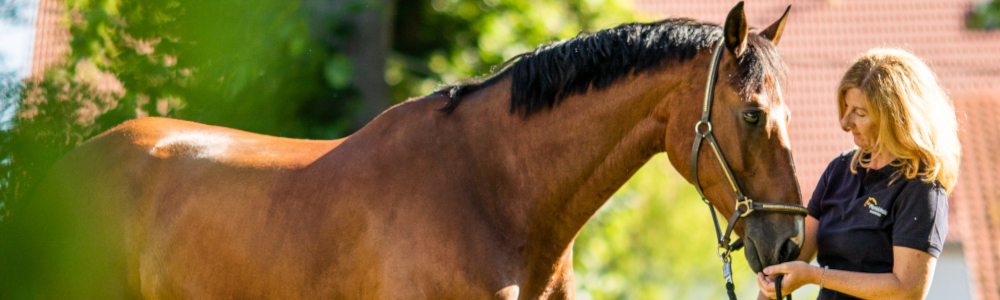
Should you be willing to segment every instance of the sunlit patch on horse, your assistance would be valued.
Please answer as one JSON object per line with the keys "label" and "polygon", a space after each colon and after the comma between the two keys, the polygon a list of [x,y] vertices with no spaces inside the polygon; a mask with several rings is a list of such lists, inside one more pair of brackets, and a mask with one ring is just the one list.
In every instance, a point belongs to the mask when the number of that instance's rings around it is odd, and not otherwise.
{"label": "sunlit patch on horse", "polygon": [[232,139],[220,133],[207,131],[195,131],[193,132],[179,132],[170,134],[162,138],[149,150],[149,154],[158,157],[185,156],[208,159],[224,154],[229,148],[232,143]]}

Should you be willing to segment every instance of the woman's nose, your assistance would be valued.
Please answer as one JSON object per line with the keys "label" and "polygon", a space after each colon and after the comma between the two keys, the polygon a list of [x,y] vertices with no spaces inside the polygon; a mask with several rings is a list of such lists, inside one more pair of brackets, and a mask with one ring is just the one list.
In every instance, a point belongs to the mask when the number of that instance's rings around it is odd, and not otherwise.
{"label": "woman's nose", "polygon": [[850,114],[849,112],[845,112],[845,113],[840,120],[840,126],[841,124],[843,130],[848,131],[850,130]]}

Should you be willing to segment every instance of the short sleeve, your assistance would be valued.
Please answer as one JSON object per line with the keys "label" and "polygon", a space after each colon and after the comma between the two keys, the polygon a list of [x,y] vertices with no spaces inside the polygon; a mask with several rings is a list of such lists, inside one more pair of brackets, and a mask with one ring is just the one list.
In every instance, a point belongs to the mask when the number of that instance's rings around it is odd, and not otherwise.
{"label": "short sleeve", "polygon": [[813,192],[813,194],[808,203],[807,208],[808,214],[814,218],[818,220],[820,218],[821,214],[820,202],[828,184],[828,177],[825,171],[822,177],[821,176],[817,185]]}
{"label": "short sleeve", "polygon": [[828,166],[821,176],[807,205],[807,211],[809,215],[818,220],[822,214],[821,207],[821,203],[822,199],[826,193],[829,185],[831,174],[842,159],[844,155],[844,153],[833,160]]}
{"label": "short sleeve", "polygon": [[906,247],[926,252],[935,257],[940,256],[948,230],[948,207],[947,196],[944,190],[940,185],[924,182],[918,180],[909,184],[894,202],[893,213],[894,217],[893,234],[893,245]]}

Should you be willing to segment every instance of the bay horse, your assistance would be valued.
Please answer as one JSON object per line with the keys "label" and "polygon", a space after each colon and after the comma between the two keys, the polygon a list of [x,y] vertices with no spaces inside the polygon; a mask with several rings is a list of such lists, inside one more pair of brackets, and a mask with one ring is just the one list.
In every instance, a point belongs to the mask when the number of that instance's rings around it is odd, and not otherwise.
{"label": "bay horse", "polygon": [[[691,177],[689,157],[713,44],[724,42],[711,120],[721,149],[746,195],[762,202],[801,203],[787,131],[790,114],[780,94],[786,68],[775,50],[786,17],[759,33],[750,31],[740,3],[721,26],[679,18],[649,23],[631,23],[543,46],[521,55],[488,79],[444,87],[438,92],[393,106],[350,137],[331,141],[301,140],[268,136],[167,118],[144,118],[130,121],[97,136],[68,154],[54,166],[18,219],[5,234],[4,268],[19,270],[15,279],[5,273],[5,298],[72,299],[568,299],[574,297],[572,248],[576,235],[607,199],[656,153],[667,152],[672,165],[689,181],[698,180],[711,204],[725,216],[734,212],[733,196],[715,158],[703,148],[697,178]],[[794,258],[798,249],[793,216],[780,214],[755,214],[743,219],[735,231],[747,242],[745,254],[753,271]]]}

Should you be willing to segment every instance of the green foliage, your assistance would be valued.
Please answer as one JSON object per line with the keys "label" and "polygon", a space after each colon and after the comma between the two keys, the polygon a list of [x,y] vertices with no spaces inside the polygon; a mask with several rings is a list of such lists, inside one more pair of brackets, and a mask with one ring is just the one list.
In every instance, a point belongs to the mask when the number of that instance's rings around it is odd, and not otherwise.
{"label": "green foliage", "polygon": [[[574,245],[576,279],[580,299],[726,299],[725,282],[722,276],[722,263],[716,252],[716,238],[710,212],[693,187],[675,171],[664,153],[656,156],[636,173],[608,202],[582,230]],[[742,251],[733,253],[734,279],[739,299],[757,299],[756,275],[749,267]],[[795,291],[794,297],[798,299],[814,299],[818,291],[812,285]],[[719,220],[724,227],[725,220]]]}
{"label": "green foliage", "polygon": [[[0,119],[4,118],[16,112],[17,107],[14,104],[24,85],[16,79],[15,73],[11,72],[9,73],[0,73]],[[8,205],[15,197],[19,197],[24,192],[13,189],[9,180],[0,180],[0,190],[5,191],[0,194],[0,223],[9,217],[10,213]],[[14,169],[21,166],[12,166],[10,158],[4,157],[0,157],[0,178],[8,178],[14,174],[23,173],[23,170]],[[7,148],[11,146],[13,137],[8,130],[11,124],[0,124],[0,153],[4,153],[8,152]]]}
{"label": "green foliage", "polygon": [[[70,63],[90,59],[101,69],[113,73],[122,83],[126,91],[122,103],[140,108],[138,115],[162,115],[267,134],[290,136],[323,137],[346,134],[343,130],[325,135],[310,127],[323,122],[302,122],[303,103],[316,98],[330,99],[331,90],[325,86],[321,76],[323,63],[328,53],[311,40],[297,1],[258,0],[254,1],[225,0],[215,1],[164,0],[70,0],[73,39]],[[129,119],[137,115],[127,115],[117,119]]]}
{"label": "green foliage", "polygon": [[595,31],[634,20],[628,0],[573,0],[567,1],[545,0],[488,0],[484,1],[462,0],[416,0],[398,2],[393,39],[393,55],[389,57],[386,80],[393,87],[396,100],[428,94],[442,84],[457,83],[466,78],[483,75],[517,55],[532,50],[538,45],[573,37],[584,31]]}
{"label": "green foliage", "polygon": [[974,3],[970,12],[967,17],[966,24],[969,29],[992,30],[1000,29],[1000,0],[993,0],[991,1],[983,1],[978,3]]}
{"label": "green foliage", "polygon": [[[575,244],[575,266],[581,299],[610,299],[724,299],[726,295],[721,270],[722,265],[716,253],[714,227],[706,204],[700,200],[696,191],[673,169],[665,155],[658,155],[643,167],[598,213],[584,228]],[[756,275],[752,273],[740,252],[734,255],[733,265],[739,295],[746,299],[756,298]]]}
{"label": "green foliage", "polygon": [[142,116],[166,116],[267,134],[297,137],[332,138],[344,136],[352,129],[347,121],[350,112],[342,77],[351,75],[339,70],[341,79],[328,84],[324,77],[324,63],[329,60],[340,66],[347,64],[331,49],[321,46],[310,37],[297,1],[257,0],[252,1],[232,0],[206,1],[182,0],[66,0],[65,4],[69,9],[66,19],[72,36],[71,51],[63,64],[32,80],[22,88],[12,82],[3,88],[19,95],[4,99],[4,108],[18,110],[14,119],[3,125],[0,143],[0,202],[9,212],[58,158],[87,139],[122,122]]}
{"label": "green foliage", "polygon": [[0,201],[7,210],[0,212],[0,220],[10,216],[9,211],[18,205],[18,200],[30,193],[34,184],[40,181],[54,162],[71,149],[82,143],[88,138],[108,128],[98,121],[111,110],[118,108],[118,100],[122,93],[120,86],[99,86],[95,83],[109,74],[98,72],[92,63],[81,61],[74,70],[58,69],[50,72],[46,80],[31,80],[24,86],[6,80],[2,85],[4,110],[17,108],[17,113],[0,134],[0,186],[2,190]]}

